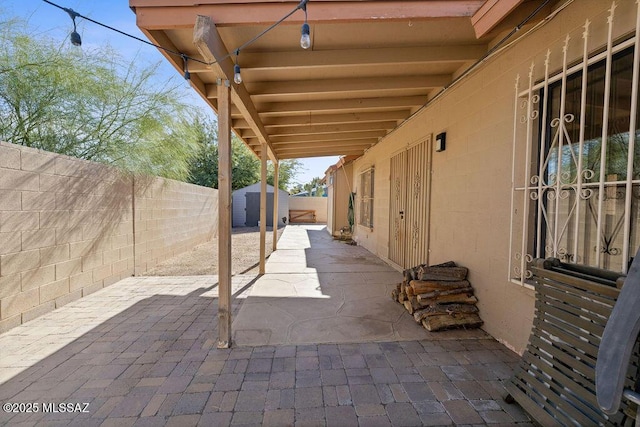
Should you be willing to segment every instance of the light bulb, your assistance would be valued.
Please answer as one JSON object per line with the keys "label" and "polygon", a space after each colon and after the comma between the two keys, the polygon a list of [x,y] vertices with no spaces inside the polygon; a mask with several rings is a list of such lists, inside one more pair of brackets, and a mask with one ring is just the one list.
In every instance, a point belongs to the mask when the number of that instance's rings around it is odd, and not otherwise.
{"label": "light bulb", "polygon": [[311,45],[310,33],[310,29],[309,25],[305,22],[302,26],[301,31],[302,36],[301,34],[300,44],[303,49],[307,49],[312,46]]}
{"label": "light bulb", "polygon": [[71,43],[75,46],[81,46],[82,42],[81,41],[81,37],[78,32],[74,30],[74,31],[70,33],[70,39]]}
{"label": "light bulb", "polygon": [[191,87],[190,86],[190,73],[188,69],[188,61],[189,57],[185,54],[181,54],[181,55],[183,62],[183,76],[184,78],[187,82],[187,86]]}
{"label": "light bulb", "polygon": [[240,73],[240,66],[236,64],[234,67],[234,82],[239,85],[240,84],[242,83],[242,77]]}

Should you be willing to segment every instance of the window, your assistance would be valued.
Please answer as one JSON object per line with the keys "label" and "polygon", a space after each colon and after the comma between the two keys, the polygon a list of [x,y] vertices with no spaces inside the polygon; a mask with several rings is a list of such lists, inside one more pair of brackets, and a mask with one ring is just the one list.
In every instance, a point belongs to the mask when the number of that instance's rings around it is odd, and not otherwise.
{"label": "window", "polygon": [[[614,49],[608,68],[605,54],[588,62],[587,66],[580,64],[555,79],[549,78],[519,95],[514,146],[514,187],[512,217],[512,260],[509,276],[523,283],[532,275],[528,266],[533,258],[559,257],[563,262],[585,265],[625,273],[640,243],[640,142],[640,115],[632,124],[631,113],[632,93],[634,52],[632,47]],[[515,163],[521,161],[518,173]],[[523,135],[518,143],[518,133]],[[609,85],[608,97],[605,89]]]}
{"label": "window", "polygon": [[374,191],[374,169],[371,168],[360,174],[359,203],[359,219],[358,224],[366,227],[373,228],[373,213]]}

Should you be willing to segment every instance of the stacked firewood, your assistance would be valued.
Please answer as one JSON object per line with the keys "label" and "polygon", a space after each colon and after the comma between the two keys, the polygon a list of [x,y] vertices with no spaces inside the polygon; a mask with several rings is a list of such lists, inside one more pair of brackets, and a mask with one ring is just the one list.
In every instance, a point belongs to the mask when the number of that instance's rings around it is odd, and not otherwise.
{"label": "stacked firewood", "polygon": [[392,299],[404,305],[407,311],[412,314],[416,322],[422,324],[428,331],[436,331],[452,328],[472,328],[479,327],[483,323],[478,314],[477,299],[474,295],[473,289],[467,279],[468,268],[458,266],[451,261],[446,263],[430,266],[426,264],[404,270],[404,281],[398,284],[391,294]]}

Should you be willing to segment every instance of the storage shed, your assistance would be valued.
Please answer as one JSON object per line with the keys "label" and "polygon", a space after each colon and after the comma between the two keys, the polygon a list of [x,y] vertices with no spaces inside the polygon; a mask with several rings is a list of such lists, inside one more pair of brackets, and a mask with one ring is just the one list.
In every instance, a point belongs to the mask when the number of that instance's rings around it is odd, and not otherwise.
{"label": "storage shed", "polygon": [[[260,214],[260,183],[256,183],[237,190],[232,193],[232,227],[257,226]],[[283,190],[279,190],[278,203],[278,226],[284,225],[282,218],[286,216],[288,221],[289,202],[288,204],[289,193]],[[267,184],[267,226],[273,226],[273,186]]]}

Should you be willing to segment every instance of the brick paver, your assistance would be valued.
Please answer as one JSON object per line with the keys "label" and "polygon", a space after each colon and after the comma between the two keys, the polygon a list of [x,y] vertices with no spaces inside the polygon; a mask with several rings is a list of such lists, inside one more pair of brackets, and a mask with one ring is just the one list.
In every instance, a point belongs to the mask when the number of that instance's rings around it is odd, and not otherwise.
{"label": "brick paver", "polygon": [[[66,306],[0,336],[0,368],[14,364],[20,368],[0,384],[0,403],[87,403],[87,412],[55,412],[21,413],[0,412],[0,425],[14,425],[153,426],[157,425],[194,426],[256,425],[279,426],[402,426],[468,424],[492,425],[509,424],[529,425],[530,421],[520,407],[502,402],[503,384],[518,358],[492,339],[435,340],[251,347],[216,349],[216,288],[165,279],[167,283],[145,287],[145,281],[123,282]],[[238,289],[251,280],[234,278]],[[242,300],[235,299],[235,310]]]}

